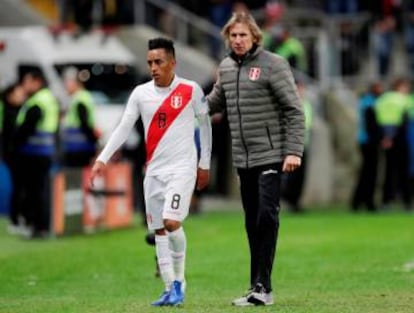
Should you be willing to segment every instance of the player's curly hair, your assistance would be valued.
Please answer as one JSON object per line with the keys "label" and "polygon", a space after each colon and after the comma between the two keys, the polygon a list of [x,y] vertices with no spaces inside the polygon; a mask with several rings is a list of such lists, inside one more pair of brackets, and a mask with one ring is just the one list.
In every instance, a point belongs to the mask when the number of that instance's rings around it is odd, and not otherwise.
{"label": "player's curly hair", "polygon": [[263,35],[260,29],[252,15],[243,11],[238,12],[234,12],[232,16],[223,28],[221,32],[221,35],[225,41],[226,47],[229,48],[230,46],[229,40],[230,30],[236,23],[244,24],[248,26],[252,34],[253,38],[253,42],[258,45],[261,43]]}

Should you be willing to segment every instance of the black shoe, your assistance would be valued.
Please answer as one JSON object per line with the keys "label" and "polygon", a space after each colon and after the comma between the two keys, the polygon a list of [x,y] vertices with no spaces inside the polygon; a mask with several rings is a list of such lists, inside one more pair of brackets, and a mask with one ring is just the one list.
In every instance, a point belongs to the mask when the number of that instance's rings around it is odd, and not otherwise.
{"label": "black shoe", "polygon": [[155,246],[155,234],[153,233],[147,233],[145,237],[145,239],[146,243],[150,245]]}
{"label": "black shoe", "polygon": [[271,305],[274,303],[273,298],[271,292],[267,292],[263,285],[260,283],[258,283],[250,294],[247,299],[248,302],[253,304],[256,305]]}
{"label": "black shoe", "polygon": [[31,233],[30,238],[31,239],[45,239],[49,238],[49,232],[44,230],[35,230]]}

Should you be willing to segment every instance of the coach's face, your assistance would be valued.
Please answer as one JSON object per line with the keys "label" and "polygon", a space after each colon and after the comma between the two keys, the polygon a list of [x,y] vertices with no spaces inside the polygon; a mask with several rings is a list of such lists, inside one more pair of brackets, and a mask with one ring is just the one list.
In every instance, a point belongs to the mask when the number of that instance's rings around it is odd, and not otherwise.
{"label": "coach's face", "polygon": [[244,55],[252,48],[254,41],[253,36],[251,31],[247,25],[243,23],[236,23],[230,28],[229,35],[229,41],[231,50],[238,56],[240,57]]}
{"label": "coach's face", "polygon": [[148,51],[147,56],[147,62],[150,74],[154,80],[155,84],[160,87],[168,87],[171,83],[174,77],[174,71],[176,62],[172,54],[167,53],[165,49],[154,49]]}

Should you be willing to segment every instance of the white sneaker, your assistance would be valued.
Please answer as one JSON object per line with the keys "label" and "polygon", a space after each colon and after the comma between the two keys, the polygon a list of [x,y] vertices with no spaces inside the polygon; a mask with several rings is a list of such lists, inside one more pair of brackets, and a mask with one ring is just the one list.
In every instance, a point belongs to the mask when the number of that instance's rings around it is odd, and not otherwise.
{"label": "white sneaker", "polygon": [[10,223],[9,225],[8,223],[7,229],[8,233],[12,235],[19,235],[25,238],[29,237],[31,233],[31,229],[28,227],[22,224],[20,225],[15,225]]}
{"label": "white sneaker", "polygon": [[248,303],[252,304],[253,305],[272,305],[274,304],[273,295],[270,293],[266,293],[262,294],[252,293],[250,297],[247,299]]}
{"label": "white sneaker", "polygon": [[7,232],[11,235],[19,235],[20,233],[20,227],[17,225],[10,223],[7,226]]}
{"label": "white sneaker", "polygon": [[232,301],[232,305],[237,306],[253,306],[254,304],[249,302],[248,299],[253,291],[252,289],[250,290],[248,290],[246,294],[239,298],[237,298]]}

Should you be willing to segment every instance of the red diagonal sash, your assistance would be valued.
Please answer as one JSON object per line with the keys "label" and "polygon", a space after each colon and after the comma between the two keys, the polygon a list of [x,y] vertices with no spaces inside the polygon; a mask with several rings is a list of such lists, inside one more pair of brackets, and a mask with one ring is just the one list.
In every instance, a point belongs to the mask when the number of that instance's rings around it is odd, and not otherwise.
{"label": "red diagonal sash", "polygon": [[146,147],[147,155],[147,164],[152,158],[154,152],[163,136],[177,117],[190,101],[192,94],[192,86],[184,84],[179,84],[164,101],[155,113],[150,123],[147,135]]}

